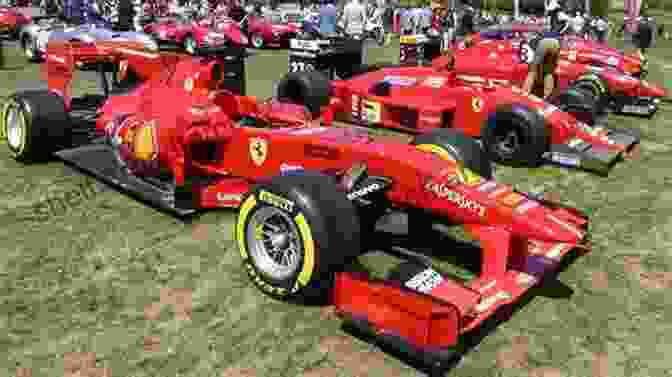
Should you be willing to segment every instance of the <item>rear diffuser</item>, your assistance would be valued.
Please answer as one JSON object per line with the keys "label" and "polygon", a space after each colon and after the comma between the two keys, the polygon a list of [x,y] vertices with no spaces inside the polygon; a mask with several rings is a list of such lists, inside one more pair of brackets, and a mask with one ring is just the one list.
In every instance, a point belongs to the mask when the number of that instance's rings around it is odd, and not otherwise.
{"label": "rear diffuser", "polygon": [[109,146],[102,144],[92,144],[60,151],[54,154],[66,162],[104,182],[136,196],[164,210],[175,213],[181,216],[192,214],[196,209],[176,204],[174,188],[168,184],[154,184],[129,174],[118,166],[114,155]]}

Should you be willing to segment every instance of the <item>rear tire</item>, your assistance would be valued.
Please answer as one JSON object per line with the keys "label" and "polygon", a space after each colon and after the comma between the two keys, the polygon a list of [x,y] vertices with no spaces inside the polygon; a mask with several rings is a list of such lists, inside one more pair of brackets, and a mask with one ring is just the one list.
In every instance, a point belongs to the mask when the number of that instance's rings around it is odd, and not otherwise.
{"label": "rear tire", "polygon": [[571,87],[588,91],[594,95],[597,101],[596,113],[601,114],[607,111],[610,99],[610,93],[608,84],[602,77],[595,75],[590,75],[581,77],[571,85]]}
{"label": "rear tire", "polygon": [[319,115],[323,107],[327,106],[330,102],[332,90],[331,84],[328,78],[322,73],[318,71],[305,71],[303,72],[293,72],[286,74],[282,80],[278,83],[276,98],[281,102],[291,103],[305,106],[313,116]]}
{"label": "rear tire", "polygon": [[499,108],[489,116],[482,128],[481,137],[485,151],[493,160],[507,165],[537,167],[543,162],[543,154],[549,150],[549,134],[542,116],[529,108],[518,105],[506,105]]}
{"label": "rear tire", "polygon": [[[324,293],[332,289],[335,272],[344,268],[345,264],[361,252],[361,229],[354,204],[346,198],[345,192],[341,191],[332,177],[316,173],[300,172],[294,174],[277,176],[267,183],[256,186],[243,201],[236,222],[236,238],[244,266],[255,285],[266,294],[279,299],[310,299],[325,298]],[[269,254],[270,247],[275,249]]]}
{"label": "rear tire", "polygon": [[595,124],[595,117],[596,119],[598,105],[600,101],[598,96],[594,95],[590,89],[572,86],[559,95],[551,99],[549,103],[553,104],[563,111],[573,115],[578,120],[587,124],[591,125]]}
{"label": "rear tire", "polygon": [[18,161],[26,163],[39,161],[46,159],[54,152],[66,145],[71,140],[71,123],[65,108],[63,98],[54,93],[46,91],[27,91],[13,94],[3,107],[0,120],[0,135],[7,140],[7,145],[13,158]]}

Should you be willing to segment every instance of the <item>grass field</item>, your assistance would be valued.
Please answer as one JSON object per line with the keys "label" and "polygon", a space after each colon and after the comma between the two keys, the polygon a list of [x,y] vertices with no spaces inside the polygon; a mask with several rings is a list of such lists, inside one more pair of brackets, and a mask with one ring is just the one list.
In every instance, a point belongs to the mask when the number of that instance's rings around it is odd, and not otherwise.
{"label": "grass field", "polygon": [[[4,182],[0,187],[0,376],[64,376],[72,376],[79,363],[91,367],[92,376],[139,377],[292,376],[419,376],[421,372],[341,331],[329,307],[297,306],[274,301],[259,293],[248,281],[232,243],[233,211],[207,212],[187,224],[69,171],[59,162],[24,167],[10,159],[4,148],[0,148],[0,168]],[[672,114],[664,109],[652,121],[611,116],[610,124],[643,130],[642,152],[638,158],[618,165],[607,178],[549,166],[537,170],[498,168],[498,179],[526,189],[549,187],[570,204],[586,210],[592,215],[594,250],[559,274],[559,286],[538,288],[539,295],[475,346],[447,375],[458,377],[672,377],[672,363],[666,352],[672,345],[672,301],[667,290],[672,288],[672,170]],[[255,96],[271,96],[274,81],[281,77],[288,61],[284,51],[263,51],[248,61],[249,89]],[[41,87],[38,66],[25,64],[14,49],[7,47],[5,69],[0,71],[1,94],[6,96],[17,89]],[[664,42],[651,51],[654,71],[650,81],[665,81],[672,88],[672,65],[664,63],[672,57],[672,43]],[[365,268],[379,270],[390,261],[379,255],[360,258]],[[370,51],[371,60],[388,61],[396,57],[395,47]],[[93,88],[94,82],[78,82],[78,91]],[[451,244],[446,242],[444,253],[451,254]]]}

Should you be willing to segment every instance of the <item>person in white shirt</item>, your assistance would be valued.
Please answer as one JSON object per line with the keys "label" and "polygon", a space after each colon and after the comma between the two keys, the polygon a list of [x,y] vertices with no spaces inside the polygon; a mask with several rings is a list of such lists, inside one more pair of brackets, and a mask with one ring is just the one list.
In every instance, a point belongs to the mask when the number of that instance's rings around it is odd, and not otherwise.
{"label": "person in white shirt", "polygon": [[365,6],[361,4],[359,0],[352,0],[344,7],[343,14],[343,25],[345,30],[348,35],[362,35],[366,18],[366,11]]}

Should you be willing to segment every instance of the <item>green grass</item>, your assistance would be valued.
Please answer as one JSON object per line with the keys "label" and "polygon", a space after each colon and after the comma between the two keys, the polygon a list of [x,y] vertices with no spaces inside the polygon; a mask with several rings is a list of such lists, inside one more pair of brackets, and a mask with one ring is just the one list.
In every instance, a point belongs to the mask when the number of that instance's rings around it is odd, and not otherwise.
{"label": "green grass", "polygon": [[[97,187],[46,218],[35,213],[42,203],[80,191],[87,179],[71,172],[58,162],[29,166],[18,165],[0,148],[0,169],[5,182],[0,187],[0,240],[0,376],[13,376],[18,368],[31,368],[33,376],[63,376],[64,356],[70,352],[95,352],[97,368],[108,368],[114,377],[196,376],[323,376],[418,376],[418,372],[392,357],[369,348],[367,344],[343,334],[323,308],[285,304],[267,298],[249,283],[232,242],[233,211],[207,212],[188,225],[114,191]],[[672,236],[672,172],[672,115],[665,109],[650,121],[611,116],[610,125],[642,129],[643,149],[640,159],[619,164],[607,178],[560,168],[522,169],[498,168],[498,178],[526,190],[542,186],[560,193],[566,202],[591,212],[594,250],[560,274],[558,279],[573,290],[568,298],[537,297],[484,340],[448,375],[458,377],[520,377],[547,372],[546,376],[589,377],[669,377],[672,365],[665,351],[672,339],[672,306],[669,297]],[[248,62],[248,79],[251,93],[263,98],[272,95],[273,82],[281,77],[288,61],[284,51],[265,51]],[[1,95],[8,95],[21,85],[40,80],[38,66],[25,64],[8,49],[5,70],[0,70]],[[192,292],[193,307],[190,321],[179,321],[170,305],[151,315],[144,310],[161,301],[164,288],[186,288]],[[664,42],[651,52],[654,63],[651,81],[662,81],[671,73],[664,63],[672,56],[671,42]],[[377,272],[394,263],[394,258],[376,255],[361,258],[361,267]],[[393,48],[370,52],[373,60],[385,61],[397,58]],[[146,339],[161,341],[156,351],[143,349]],[[94,84],[77,82],[77,90],[89,89]],[[444,253],[456,252],[446,243]]]}

